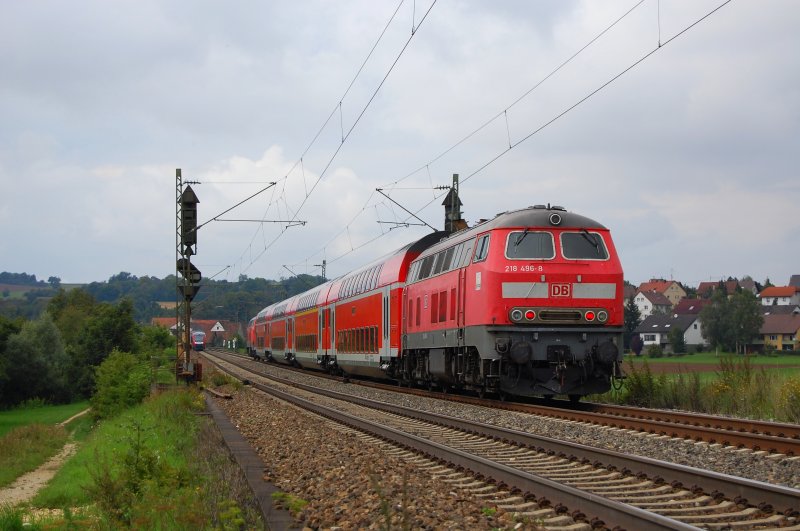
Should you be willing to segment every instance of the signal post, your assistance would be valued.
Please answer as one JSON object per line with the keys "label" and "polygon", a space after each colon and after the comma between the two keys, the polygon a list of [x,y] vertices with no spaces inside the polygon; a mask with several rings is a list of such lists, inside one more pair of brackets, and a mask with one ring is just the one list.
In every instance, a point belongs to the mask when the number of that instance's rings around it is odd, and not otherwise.
{"label": "signal post", "polygon": [[190,185],[184,187],[180,168],[176,170],[176,289],[177,293],[176,314],[177,355],[176,362],[176,378],[182,378],[187,382],[200,380],[202,376],[202,367],[199,362],[191,363],[191,302],[200,288],[199,284],[202,278],[201,272],[191,263],[191,258],[197,251],[197,206],[199,200]]}

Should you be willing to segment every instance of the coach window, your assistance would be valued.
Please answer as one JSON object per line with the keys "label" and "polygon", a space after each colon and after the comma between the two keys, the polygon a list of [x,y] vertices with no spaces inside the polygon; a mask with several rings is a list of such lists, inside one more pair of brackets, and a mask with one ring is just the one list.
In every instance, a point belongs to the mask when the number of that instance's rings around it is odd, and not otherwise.
{"label": "coach window", "polygon": [[411,264],[410,270],[408,276],[408,281],[409,283],[414,282],[418,279],[417,276],[419,271],[420,261],[416,261]]}
{"label": "coach window", "polygon": [[444,256],[444,263],[442,269],[443,273],[450,270],[454,252],[455,248],[451,247],[445,251]]}
{"label": "coach window", "polygon": [[432,268],[434,259],[434,256],[428,256],[422,260],[422,263],[420,268],[419,279],[424,279],[429,277],[431,273]]}
{"label": "coach window", "polygon": [[589,260],[607,260],[609,256],[602,237],[599,233],[583,230],[579,232],[563,232],[560,237],[561,240],[562,254],[564,258],[576,260],[580,259]]}
{"label": "coach window", "polygon": [[479,262],[485,260],[488,254],[490,236],[489,234],[485,234],[478,239],[476,247],[475,256],[473,262]]}

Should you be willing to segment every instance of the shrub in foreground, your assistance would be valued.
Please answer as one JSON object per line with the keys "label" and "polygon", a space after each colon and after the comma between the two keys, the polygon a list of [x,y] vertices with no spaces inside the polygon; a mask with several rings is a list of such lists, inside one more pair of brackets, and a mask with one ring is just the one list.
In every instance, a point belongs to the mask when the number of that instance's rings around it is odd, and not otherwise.
{"label": "shrub in foreground", "polygon": [[96,390],[91,399],[92,413],[96,418],[111,418],[124,410],[142,402],[149,393],[150,374],[147,362],[135,355],[115,350],[96,370]]}

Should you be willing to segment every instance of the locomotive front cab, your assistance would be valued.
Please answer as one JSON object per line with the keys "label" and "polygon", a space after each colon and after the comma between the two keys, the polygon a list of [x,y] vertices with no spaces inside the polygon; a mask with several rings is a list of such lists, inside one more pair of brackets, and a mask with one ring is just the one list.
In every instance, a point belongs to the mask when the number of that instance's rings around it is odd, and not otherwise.
{"label": "locomotive front cab", "polygon": [[483,341],[478,347],[482,357],[492,357],[498,392],[518,395],[568,395],[575,400],[582,395],[605,392],[610,388],[612,378],[621,377],[623,308],[622,297],[622,271],[609,231],[596,222],[554,207],[545,209],[528,209],[528,216],[517,216],[526,224],[498,227],[478,237],[474,262],[470,268],[474,300],[470,308],[468,341]]}

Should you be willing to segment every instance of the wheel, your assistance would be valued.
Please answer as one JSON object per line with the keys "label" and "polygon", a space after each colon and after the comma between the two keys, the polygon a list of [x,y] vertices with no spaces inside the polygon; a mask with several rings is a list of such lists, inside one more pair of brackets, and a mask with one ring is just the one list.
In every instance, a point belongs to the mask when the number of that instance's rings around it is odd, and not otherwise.
{"label": "wheel", "polygon": [[570,402],[573,403],[577,403],[580,401],[581,397],[581,395],[575,394],[569,394],[568,397]]}

